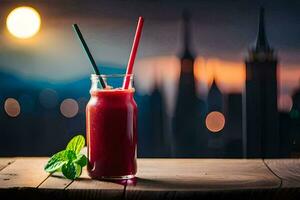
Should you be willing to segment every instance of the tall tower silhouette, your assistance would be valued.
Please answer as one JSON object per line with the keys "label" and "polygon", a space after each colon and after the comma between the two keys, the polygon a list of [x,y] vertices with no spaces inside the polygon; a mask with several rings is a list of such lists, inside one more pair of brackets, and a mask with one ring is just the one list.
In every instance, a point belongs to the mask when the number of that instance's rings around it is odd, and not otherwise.
{"label": "tall tower silhouette", "polygon": [[[226,135],[224,135],[224,127],[223,129],[218,132],[219,133],[214,133],[209,130],[208,129],[207,140],[207,145],[208,151],[207,149],[206,155],[209,157],[222,157],[224,156],[226,152],[224,150],[225,139]],[[223,95],[217,84],[215,77],[213,80],[210,88],[207,95],[207,110],[208,110],[207,114],[212,113],[210,112],[217,111],[223,113],[224,108],[223,106],[223,102],[224,100]]]}
{"label": "tall tower silhouette", "polygon": [[207,98],[208,110],[209,112],[214,111],[219,111],[223,112],[223,95],[216,82],[215,78],[214,78],[210,88],[208,92]]}
{"label": "tall tower silhouette", "polygon": [[188,13],[184,12],[182,16],[183,22],[182,26],[183,46],[183,51],[180,56],[181,68],[179,80],[179,85],[177,94],[177,98],[173,122],[173,132],[175,141],[173,154],[177,157],[195,157],[199,156],[200,141],[198,131],[198,126],[202,123],[198,119],[200,115],[197,110],[197,104],[198,99],[196,93],[195,81],[194,76],[194,62],[195,58],[190,49],[191,45],[190,28],[190,17]]}
{"label": "tall tower silhouette", "polygon": [[254,48],[250,49],[249,56],[246,60],[246,79],[245,92],[243,100],[244,121],[243,126],[243,148],[245,157],[257,157],[261,158],[278,157],[279,153],[279,137],[278,122],[277,99],[277,59],[272,48],[269,46],[265,32],[264,15],[264,10],[262,7],[260,10],[258,32],[256,44]]}

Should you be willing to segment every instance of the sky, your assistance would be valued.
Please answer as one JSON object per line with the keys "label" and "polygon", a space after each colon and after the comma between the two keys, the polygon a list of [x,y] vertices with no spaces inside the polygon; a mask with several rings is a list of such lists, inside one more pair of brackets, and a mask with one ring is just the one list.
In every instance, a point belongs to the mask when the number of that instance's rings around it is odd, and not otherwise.
{"label": "sky", "polygon": [[[279,59],[279,67],[278,72],[280,93],[290,95],[299,84],[300,72],[300,1],[256,1],[240,1],[234,0],[222,1],[212,0],[208,1],[134,0],[92,1],[88,0],[82,1],[78,0],[22,1],[0,0],[0,71],[17,74],[30,79],[41,79],[50,81],[63,82],[79,79],[90,74],[92,70],[71,27],[72,23],[78,23],[98,65],[108,65],[114,67],[125,68],[127,63],[135,30],[136,22],[139,15],[145,16],[145,22],[135,68],[137,82],[139,87],[147,93],[152,90],[154,82],[163,83],[169,89],[176,84],[179,72],[179,63],[176,57],[182,49],[181,36],[181,13],[185,9],[191,13],[192,21],[191,33],[192,37],[192,50],[197,56],[195,70],[199,93],[206,91],[213,77],[215,77],[221,89],[226,92],[242,91],[245,76],[244,61],[247,55],[247,49],[253,45],[256,37],[259,7],[263,5],[266,10],[266,26],[267,36],[270,44],[275,50]],[[10,11],[20,5],[31,6],[40,13],[42,21],[40,32],[31,39],[24,40],[16,39],[8,33],[5,23],[6,18]]]}

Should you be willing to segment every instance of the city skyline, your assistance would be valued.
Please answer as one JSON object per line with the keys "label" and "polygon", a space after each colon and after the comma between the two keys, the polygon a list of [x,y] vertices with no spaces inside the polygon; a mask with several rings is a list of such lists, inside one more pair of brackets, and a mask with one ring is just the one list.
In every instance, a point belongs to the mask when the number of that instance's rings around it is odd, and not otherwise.
{"label": "city skyline", "polygon": [[[171,4],[167,1],[156,2],[152,4],[145,2],[141,2],[131,6],[120,4],[113,12],[109,12],[110,3],[105,3],[100,7],[90,7],[97,2],[90,0],[91,4],[82,4],[83,8],[91,10],[96,16],[80,13],[83,17],[77,16],[79,5],[72,7],[67,10],[55,1],[47,6],[43,3],[35,1],[27,1],[39,11],[42,19],[41,31],[33,38],[25,42],[14,38],[7,33],[4,20],[0,21],[1,36],[0,41],[4,46],[0,51],[0,71],[11,73],[26,79],[37,80],[43,80],[51,82],[71,82],[87,76],[92,72],[90,65],[85,57],[71,28],[71,24],[75,21],[80,24],[99,66],[109,66],[125,69],[134,32],[135,14],[140,13],[139,9],[131,14],[122,14],[117,11],[121,9],[133,9],[142,4],[155,6],[159,4],[157,16],[149,15],[149,11],[145,11],[146,23],[146,30],[142,40],[136,64],[135,71],[137,86],[143,93],[150,93],[153,87],[153,79],[143,76],[147,73],[161,73],[160,77],[168,80],[160,81],[173,92],[179,77],[179,66],[178,53],[181,49],[180,38],[180,14],[183,8],[182,3]],[[191,47],[195,54],[195,74],[197,81],[198,93],[206,93],[214,76],[222,92],[242,92],[244,85],[245,71],[244,60],[248,49],[254,42],[257,25],[257,17],[259,5],[264,3],[268,14],[266,21],[266,28],[269,33],[269,40],[277,48],[280,58],[278,73],[280,108],[288,110],[290,101],[292,93],[299,85],[300,70],[299,47],[300,42],[297,36],[299,29],[295,12],[299,4],[295,2],[288,4],[278,1],[271,4],[267,1],[256,1],[251,4],[244,2],[235,5],[231,2],[220,5],[215,2],[206,2],[198,3],[191,1],[188,8],[192,14],[192,33],[193,37]],[[5,19],[9,11],[16,6],[12,1],[4,1],[0,18]],[[169,14],[164,18],[161,13],[165,5],[169,5]],[[205,12],[195,12],[197,6],[200,10],[206,8]],[[19,60],[11,59],[12,55],[18,56]],[[223,30],[222,34],[216,35],[217,30]],[[55,7],[55,15],[50,12]],[[282,34],[289,35],[281,39]],[[276,27],[286,27],[286,29],[280,29]],[[162,38],[158,44],[158,36]],[[243,8],[235,11],[238,6]],[[214,25],[209,25],[210,20]],[[71,0],[66,2],[71,4]]]}
{"label": "city skyline", "polygon": [[[290,132],[289,123],[296,124],[292,117],[300,115],[293,104],[292,97],[294,90],[300,88],[299,78],[300,74],[297,45],[297,27],[291,28],[287,34],[277,27],[286,25],[284,20],[275,20],[283,10],[270,5],[266,7],[266,27],[259,25],[260,29],[265,28],[271,45],[275,47],[275,52],[271,51],[281,64],[278,71],[275,64],[257,62],[256,57],[260,57],[260,43],[254,44],[258,27],[258,6],[256,12],[253,5],[246,9],[249,4],[245,3],[238,4],[240,10],[235,12],[227,4],[223,7],[229,10],[222,11],[219,5],[209,3],[203,4],[192,3],[188,6],[196,5],[221,13],[205,12],[211,24],[200,18],[204,14],[195,12],[195,8],[185,8],[178,2],[170,5],[170,15],[164,18],[160,15],[152,17],[145,11],[146,20],[144,32],[134,70],[134,85],[136,89],[135,97],[140,111],[139,127],[141,146],[139,154],[143,156],[200,157],[242,157],[242,144],[245,139],[242,135],[242,121],[246,118],[242,114],[242,93],[249,93],[259,108],[249,108],[246,113],[250,116],[274,116],[279,106],[279,120],[274,118],[274,123],[279,126],[276,130],[276,139],[280,138],[281,144],[293,148],[296,144],[291,144],[282,138],[285,131]],[[63,132],[65,138],[76,131],[84,132],[84,107],[89,98],[90,75],[92,68],[71,28],[71,24],[75,22],[79,24],[102,74],[124,73],[134,32],[135,14],[117,13],[115,16],[104,9],[103,13],[97,14],[98,9],[109,8],[112,4],[104,2],[101,8],[82,7],[90,9],[90,13],[76,13],[80,4],[67,9],[62,13],[63,8],[57,2],[46,7],[43,3],[32,1],[32,6],[40,13],[42,25],[38,33],[29,39],[19,39],[6,29],[4,24],[0,25],[3,32],[0,38],[3,47],[0,51],[0,72],[2,92],[0,96],[0,103],[5,106],[1,110],[5,123],[1,124],[7,135],[9,129],[16,133],[23,126],[22,132],[34,139],[37,134],[44,141],[28,149],[30,153],[41,146],[52,133],[59,135]],[[273,124],[264,119],[256,124],[258,130],[262,130],[262,126]],[[253,80],[254,88],[249,81],[249,73],[261,78]],[[15,4],[5,1],[4,9],[10,10]],[[41,121],[38,127],[26,126],[37,121]],[[269,139],[273,131],[265,129]],[[117,12],[123,9],[122,4],[113,11]],[[19,121],[23,125],[19,127],[12,126]],[[278,33],[289,36],[278,38]],[[295,25],[295,21],[289,21],[289,26]],[[266,98],[262,90],[269,92]],[[293,13],[294,9],[283,7]],[[258,136],[254,141],[258,138],[264,140],[264,136]],[[290,155],[290,150],[286,149],[286,155]],[[259,31],[258,41],[263,34]],[[264,135],[259,131],[254,131],[259,135]],[[185,16],[179,17],[184,10]],[[50,149],[42,151],[46,154]],[[241,15],[241,10],[247,13]],[[165,148],[156,148],[158,145]],[[258,112],[254,115],[251,111]],[[91,16],[94,12],[93,21]],[[15,150],[20,151],[21,147]],[[141,4],[137,3],[133,7]]]}

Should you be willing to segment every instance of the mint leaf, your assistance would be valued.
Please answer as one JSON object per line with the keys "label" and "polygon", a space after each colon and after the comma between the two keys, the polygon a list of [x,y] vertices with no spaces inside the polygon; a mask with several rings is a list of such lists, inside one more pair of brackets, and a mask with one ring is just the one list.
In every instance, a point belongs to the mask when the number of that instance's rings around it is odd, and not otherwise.
{"label": "mint leaf", "polygon": [[76,154],[80,153],[81,149],[84,147],[85,143],[85,139],[82,135],[78,135],[74,137],[73,137],[69,143],[68,144],[66,148],[66,150],[71,150],[75,152]]}
{"label": "mint leaf", "polygon": [[44,168],[45,170],[46,171],[50,173],[54,172],[60,168],[66,163],[70,160],[74,160],[76,159],[76,155],[75,152],[67,150],[63,150],[55,154],[50,158],[48,162],[45,166]]}
{"label": "mint leaf", "polygon": [[70,162],[65,163],[62,167],[62,172],[65,177],[69,179],[73,180],[77,178],[81,175],[82,171],[82,167],[79,165],[75,163],[68,161]]}
{"label": "mint leaf", "polygon": [[81,166],[82,167],[86,166],[87,164],[87,157],[85,155],[81,154],[77,154],[77,157],[73,162]]}
{"label": "mint leaf", "polygon": [[76,173],[75,179],[76,178],[78,178],[82,173],[82,167],[80,165],[76,164],[75,163]]}
{"label": "mint leaf", "polygon": [[65,151],[65,155],[68,161],[72,161],[76,159],[77,157],[76,153],[74,151],[70,150],[63,150]]}
{"label": "mint leaf", "polygon": [[73,180],[80,176],[82,172],[82,167],[86,166],[87,164],[87,157],[84,155],[79,153],[84,146],[85,144],[85,139],[82,135],[78,135],[71,139],[66,148],[66,150],[61,151],[53,155],[45,166],[44,168],[47,172],[51,173],[56,172],[62,172],[65,177],[69,179]]}
{"label": "mint leaf", "polygon": [[63,166],[63,164],[64,164],[68,161],[57,161],[53,160],[50,162],[48,162],[44,168],[46,172],[52,173],[54,172]]}
{"label": "mint leaf", "polygon": [[65,177],[69,179],[74,180],[76,176],[76,169],[75,164],[71,162],[68,162],[62,166],[62,172]]}

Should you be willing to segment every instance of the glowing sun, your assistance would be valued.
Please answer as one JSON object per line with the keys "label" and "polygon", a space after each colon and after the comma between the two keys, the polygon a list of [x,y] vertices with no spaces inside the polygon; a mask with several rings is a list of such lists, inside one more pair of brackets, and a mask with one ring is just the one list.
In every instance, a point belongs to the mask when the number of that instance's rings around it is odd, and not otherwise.
{"label": "glowing sun", "polygon": [[7,18],[6,23],[8,31],[13,35],[18,38],[20,38],[24,39],[32,37],[38,32],[40,28],[41,20],[39,13],[34,9],[30,7],[26,7],[25,6],[21,7],[18,7],[11,11]]}

